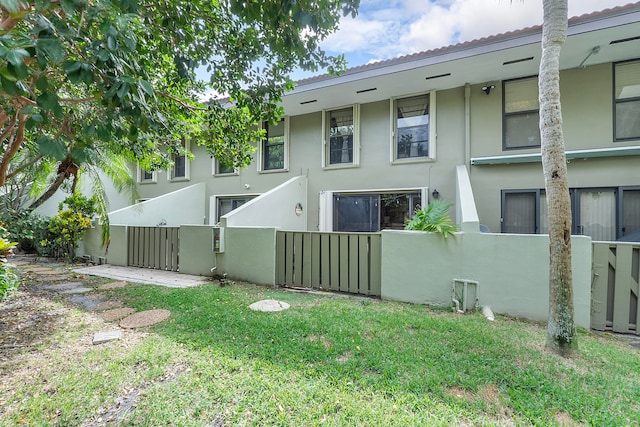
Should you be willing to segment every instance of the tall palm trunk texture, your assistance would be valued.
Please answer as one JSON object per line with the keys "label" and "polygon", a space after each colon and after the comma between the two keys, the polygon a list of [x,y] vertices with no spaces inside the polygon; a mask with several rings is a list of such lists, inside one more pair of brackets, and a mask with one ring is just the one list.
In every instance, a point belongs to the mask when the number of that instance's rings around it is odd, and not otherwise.
{"label": "tall palm trunk texture", "polygon": [[573,291],[571,257],[571,207],[561,113],[559,79],[559,64],[561,48],[566,38],[568,21],[568,10],[567,0],[543,0],[544,16],[542,38],[542,55],[540,64],[539,81],[540,123],[542,162],[548,210],[548,218],[550,245],[549,308],[547,338],[547,348],[554,352],[563,356],[570,356],[577,351],[577,344],[574,320]]}

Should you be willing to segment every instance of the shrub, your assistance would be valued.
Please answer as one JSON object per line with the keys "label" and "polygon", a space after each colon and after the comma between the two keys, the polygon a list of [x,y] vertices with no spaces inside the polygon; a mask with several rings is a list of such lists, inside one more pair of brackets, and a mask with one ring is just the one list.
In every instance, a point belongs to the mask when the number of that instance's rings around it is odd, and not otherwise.
{"label": "shrub", "polygon": [[452,204],[438,200],[434,200],[424,209],[417,210],[414,214],[413,218],[405,225],[405,230],[414,230],[438,233],[445,237],[445,238],[457,231],[457,225],[450,219],[448,212]]}
{"label": "shrub", "polygon": [[57,215],[51,218],[49,222],[49,230],[53,235],[52,239],[44,241],[41,244],[46,247],[52,244],[57,245],[56,256],[63,256],[71,263],[75,258],[75,250],[79,241],[82,237],[85,231],[91,227],[91,218],[95,212],[94,198],[88,199],[80,194],[74,194],[59,204],[59,211]]}
{"label": "shrub", "polygon": [[17,288],[20,280],[14,270],[14,266],[8,263],[7,257],[12,254],[12,250],[17,244],[16,242],[12,242],[7,239],[9,233],[4,226],[4,224],[0,223],[0,300],[4,299],[9,292]]}
{"label": "shrub", "polygon": [[40,242],[49,238],[50,234],[48,228],[49,220],[46,218],[32,212],[24,211],[6,210],[0,214],[0,222],[5,222],[9,240],[18,242],[17,249],[29,253],[36,253],[46,256],[48,255],[48,248],[43,248],[40,244]]}

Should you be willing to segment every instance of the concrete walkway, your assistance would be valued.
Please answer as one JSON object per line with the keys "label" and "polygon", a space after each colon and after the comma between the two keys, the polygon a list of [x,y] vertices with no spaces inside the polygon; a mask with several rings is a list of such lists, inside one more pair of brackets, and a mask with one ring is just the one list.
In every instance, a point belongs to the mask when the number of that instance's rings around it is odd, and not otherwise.
{"label": "concrete walkway", "polygon": [[153,284],[173,288],[185,288],[210,283],[210,279],[207,277],[197,276],[168,271],[133,267],[114,266],[107,264],[88,267],[83,267],[72,270],[77,273],[103,277],[130,282],[137,283]]}

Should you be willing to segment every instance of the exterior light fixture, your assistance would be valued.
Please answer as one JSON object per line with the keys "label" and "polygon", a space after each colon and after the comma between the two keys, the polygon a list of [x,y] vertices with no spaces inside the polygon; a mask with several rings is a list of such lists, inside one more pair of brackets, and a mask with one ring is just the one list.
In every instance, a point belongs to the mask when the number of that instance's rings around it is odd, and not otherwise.
{"label": "exterior light fixture", "polygon": [[486,84],[486,85],[482,87],[482,91],[487,95],[489,95],[491,91],[491,90],[495,88],[495,85],[491,84]]}
{"label": "exterior light fixture", "polygon": [[437,189],[433,189],[435,190],[432,193],[432,197],[437,200],[438,199],[440,194]]}

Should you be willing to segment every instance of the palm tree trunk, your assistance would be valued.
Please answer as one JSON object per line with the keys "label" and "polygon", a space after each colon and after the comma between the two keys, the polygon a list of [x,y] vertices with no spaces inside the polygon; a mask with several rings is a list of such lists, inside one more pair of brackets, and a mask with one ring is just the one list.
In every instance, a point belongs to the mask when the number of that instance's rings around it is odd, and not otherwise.
{"label": "palm tree trunk", "polygon": [[562,122],[559,81],[559,64],[560,52],[566,38],[568,21],[567,0],[543,0],[544,18],[542,38],[542,54],[539,77],[540,122],[542,161],[547,202],[550,245],[549,308],[547,335],[547,348],[554,352],[563,356],[571,356],[577,349],[576,332],[574,322],[573,293],[571,257],[571,208]]}
{"label": "palm tree trunk", "polygon": [[44,193],[27,208],[28,211],[32,211],[39,207],[53,195],[63,183],[66,177],[64,172],[60,172],[57,176],[55,180]]}

